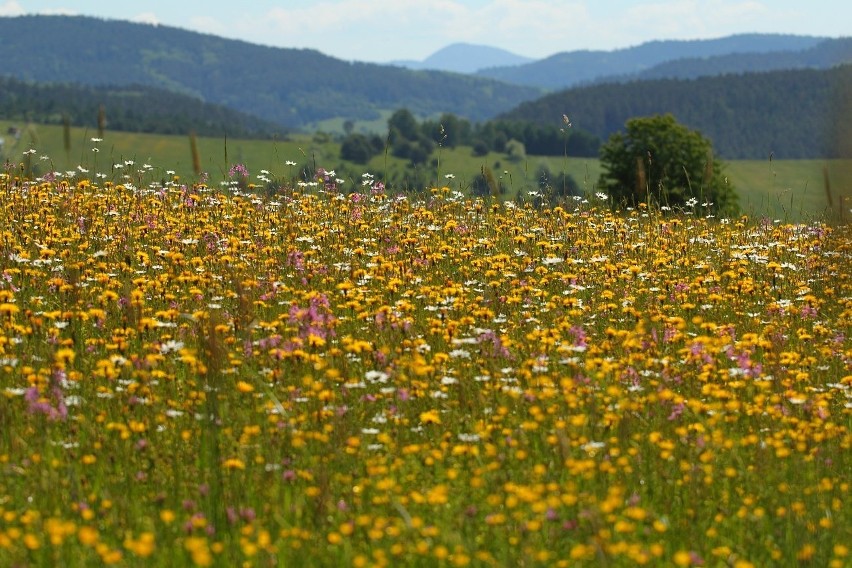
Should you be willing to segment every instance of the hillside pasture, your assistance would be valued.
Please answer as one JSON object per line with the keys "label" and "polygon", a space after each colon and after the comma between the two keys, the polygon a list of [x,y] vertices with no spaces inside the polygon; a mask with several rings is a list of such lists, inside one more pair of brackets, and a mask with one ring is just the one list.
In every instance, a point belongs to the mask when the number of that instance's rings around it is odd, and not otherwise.
{"label": "hillside pasture", "polygon": [[[305,181],[305,169],[312,171],[320,167],[334,171],[344,181],[344,190],[357,190],[363,173],[378,173],[408,191],[421,191],[429,185],[448,184],[456,189],[467,190],[485,167],[504,188],[501,199],[513,199],[541,189],[540,169],[545,166],[554,177],[564,172],[573,178],[582,192],[588,195],[594,194],[601,171],[600,161],[588,158],[529,156],[516,162],[504,154],[492,153],[475,158],[470,147],[437,148],[428,163],[413,169],[404,161],[385,154],[377,155],[366,166],[345,162],[339,158],[340,144],[327,135],[294,134],[286,139],[270,141],[198,137],[197,143],[202,171],[208,173],[210,184],[224,181],[232,164],[243,163],[254,177],[264,168],[272,177],[290,183]],[[725,173],[738,192],[742,212],[748,215],[790,221],[821,219],[846,220],[852,217],[852,160],[767,160],[728,160]],[[34,148],[37,152],[29,160],[38,166],[36,172],[73,170],[79,166],[112,175],[111,164],[132,160],[138,165],[149,164],[162,173],[173,171],[183,179],[194,179],[189,136],[169,136],[107,131],[104,140],[96,144],[90,140],[98,134],[91,129],[70,128],[70,152],[65,152],[62,126],[13,123],[0,120],[0,133],[6,133],[11,125],[19,128],[22,134],[17,141],[8,134],[1,134],[5,139],[3,157],[19,163],[25,151]],[[825,187],[825,171],[828,175],[831,203]]]}
{"label": "hillside pasture", "polygon": [[[739,193],[741,210],[746,214],[763,215],[784,220],[804,220],[820,218],[829,218],[849,221],[852,216],[852,159],[837,160],[746,160],[729,162],[728,175]],[[828,189],[826,189],[826,176],[828,180]]]}

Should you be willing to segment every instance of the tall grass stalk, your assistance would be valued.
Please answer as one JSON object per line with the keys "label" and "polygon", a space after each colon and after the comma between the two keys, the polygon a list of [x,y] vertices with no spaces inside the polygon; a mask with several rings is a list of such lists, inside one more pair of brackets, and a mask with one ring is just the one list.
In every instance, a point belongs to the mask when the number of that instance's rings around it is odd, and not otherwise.
{"label": "tall grass stalk", "polygon": [[195,131],[191,131],[189,135],[190,148],[192,168],[193,172],[196,176],[200,176],[202,171],[201,166],[201,161],[200,154],[198,149],[197,138]]}

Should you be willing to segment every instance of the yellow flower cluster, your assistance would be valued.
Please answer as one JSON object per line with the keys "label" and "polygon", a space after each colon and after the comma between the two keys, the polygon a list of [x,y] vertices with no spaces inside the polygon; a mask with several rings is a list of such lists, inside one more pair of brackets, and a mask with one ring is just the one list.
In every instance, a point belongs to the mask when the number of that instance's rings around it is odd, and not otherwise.
{"label": "yellow flower cluster", "polygon": [[852,238],[849,226],[666,216],[644,209],[616,214],[587,204],[546,209],[470,199],[442,189],[421,195],[286,193],[263,197],[165,181],[139,187],[91,180],[79,184],[6,178],[0,181],[0,565],[167,563],[171,565],[419,565],[482,566],[787,565],[842,566],[848,563],[850,417],[852,413]]}

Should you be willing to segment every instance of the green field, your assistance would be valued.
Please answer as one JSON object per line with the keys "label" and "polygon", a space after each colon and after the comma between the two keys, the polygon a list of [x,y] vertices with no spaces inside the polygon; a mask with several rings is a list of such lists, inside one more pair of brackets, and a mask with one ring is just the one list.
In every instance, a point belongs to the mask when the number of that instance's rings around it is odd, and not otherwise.
{"label": "green field", "polygon": [[169,568],[292,567],[537,568],[850,567],[852,419],[852,226],[739,219],[729,222],[656,210],[613,212],[596,195],[572,210],[469,199],[447,189],[399,198],[380,189],[346,196],[318,189],[267,198],[154,179],[132,188],[93,177],[38,181],[0,175],[0,566]]}
{"label": "green field", "polygon": [[[225,179],[228,168],[235,163],[245,163],[253,177],[264,168],[273,176],[291,182],[299,180],[301,167],[333,169],[345,181],[344,188],[356,188],[362,173],[369,172],[396,181],[399,187],[416,190],[438,183],[465,190],[484,167],[490,169],[505,189],[504,198],[511,198],[537,188],[539,168],[546,166],[554,176],[564,172],[569,173],[586,193],[594,192],[601,168],[597,159],[529,156],[525,160],[512,162],[503,154],[492,153],[482,157],[473,157],[469,147],[441,148],[432,155],[437,164],[429,164],[414,172],[407,170],[405,161],[381,154],[365,166],[342,162],[339,157],[340,146],[326,135],[300,135],[274,141],[198,138],[202,171],[209,173],[211,184]],[[844,221],[852,216],[852,160],[736,160],[727,162],[726,174],[740,196],[740,205],[745,214],[791,221],[829,218]],[[148,164],[164,172],[171,169],[187,180],[194,178],[188,137],[155,135],[107,131],[102,142],[95,144],[90,139],[98,134],[89,129],[71,128],[70,151],[64,149],[62,126],[17,124],[22,130],[19,140],[6,133],[13,123],[0,121],[0,132],[6,140],[0,155],[17,163],[27,149],[34,148],[37,153],[32,158],[42,172],[52,168],[62,171],[72,170],[80,166],[112,175],[112,164],[133,160],[137,166]],[[300,167],[287,166],[286,161],[296,162]],[[826,190],[826,171],[831,195]],[[446,174],[455,176],[448,182]],[[50,160],[39,160],[46,155]]]}
{"label": "green field", "polygon": [[[743,212],[794,220],[805,220],[829,216],[849,220],[852,216],[852,160],[836,160],[733,161],[729,163],[728,173],[740,196],[740,204]],[[830,199],[825,185],[826,174],[829,181]]]}

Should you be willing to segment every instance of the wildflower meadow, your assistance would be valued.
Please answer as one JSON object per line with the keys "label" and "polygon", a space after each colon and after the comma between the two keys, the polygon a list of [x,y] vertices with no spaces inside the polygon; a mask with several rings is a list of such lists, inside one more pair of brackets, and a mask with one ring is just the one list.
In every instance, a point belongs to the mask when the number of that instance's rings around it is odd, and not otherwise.
{"label": "wildflower meadow", "polygon": [[[128,162],[114,177],[75,171],[29,179],[13,167],[0,176],[0,561],[2,566],[782,566],[850,566],[852,539],[849,493],[852,431],[852,226],[817,222],[793,224],[754,217],[716,218],[695,204],[680,212],[645,205],[618,212],[603,194],[565,200],[558,205],[470,198],[453,186],[397,195],[365,173],[362,185],[344,192],[328,171],[309,183],[261,188],[191,182]],[[246,168],[234,166],[229,175],[248,179]]]}

